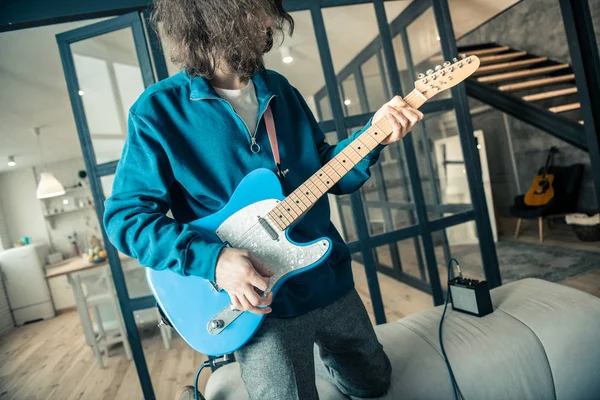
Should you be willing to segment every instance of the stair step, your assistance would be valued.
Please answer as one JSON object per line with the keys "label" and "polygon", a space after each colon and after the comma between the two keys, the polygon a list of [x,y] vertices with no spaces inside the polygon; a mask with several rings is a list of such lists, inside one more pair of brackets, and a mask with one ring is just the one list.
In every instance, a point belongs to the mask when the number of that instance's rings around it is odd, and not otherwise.
{"label": "stair step", "polygon": [[547,61],[547,57],[537,57],[534,58],[518,61],[494,64],[481,67],[476,71],[474,75],[481,75],[485,74],[489,72],[493,72],[501,70],[516,69],[516,68],[536,64],[542,62]]}
{"label": "stair step", "polygon": [[577,93],[577,87],[571,87],[569,88],[561,89],[535,94],[523,96],[523,100],[530,101],[535,101],[547,99],[561,96],[566,95]]}
{"label": "stair step", "polygon": [[580,109],[581,106],[579,102],[575,103],[567,104],[559,106],[551,107],[548,110],[554,113],[560,113],[575,110]]}
{"label": "stair step", "polygon": [[501,47],[488,48],[484,49],[474,50],[468,52],[468,55],[474,55],[478,56],[494,54],[501,53],[510,49],[510,47],[508,46],[499,46]]}
{"label": "stair step", "polygon": [[575,79],[575,75],[573,74],[564,75],[558,76],[539,79],[516,83],[503,85],[499,86],[498,90],[507,92],[533,88],[542,86],[551,85],[557,83],[567,82]]}
{"label": "stair step", "polygon": [[[481,49],[468,51],[460,51],[459,54],[475,55],[477,56],[495,54],[501,53],[510,49],[510,46],[500,46],[502,47],[497,47]],[[428,59],[432,62],[437,63],[441,63],[447,61],[440,55],[436,55]]]}
{"label": "stair step", "polygon": [[480,60],[481,64],[488,64],[496,62],[508,60],[518,58],[527,55],[527,51],[520,51],[518,52],[513,52],[499,55],[495,55],[480,57]]}
{"label": "stair step", "polygon": [[525,70],[506,73],[486,76],[477,78],[478,81],[484,83],[496,82],[518,78],[522,77],[526,77],[544,74],[545,73],[557,71],[562,69],[569,68],[569,64],[560,64],[551,66]]}

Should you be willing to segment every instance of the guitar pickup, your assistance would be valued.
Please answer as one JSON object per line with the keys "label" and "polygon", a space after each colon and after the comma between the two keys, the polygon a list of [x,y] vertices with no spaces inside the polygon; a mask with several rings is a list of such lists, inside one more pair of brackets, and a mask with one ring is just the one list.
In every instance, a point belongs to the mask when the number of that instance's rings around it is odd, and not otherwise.
{"label": "guitar pickup", "polygon": [[277,233],[265,218],[258,216],[258,221],[261,226],[267,233],[271,238],[272,240],[277,241],[279,240],[279,236]]}

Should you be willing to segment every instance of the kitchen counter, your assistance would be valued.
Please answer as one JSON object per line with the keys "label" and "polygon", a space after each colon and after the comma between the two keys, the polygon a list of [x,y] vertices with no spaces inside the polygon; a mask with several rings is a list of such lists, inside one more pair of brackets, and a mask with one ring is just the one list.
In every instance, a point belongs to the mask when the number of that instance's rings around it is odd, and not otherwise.
{"label": "kitchen counter", "polygon": [[[82,256],[78,256],[61,261],[57,263],[46,265],[46,273],[45,275],[46,279],[69,274],[99,267],[101,267],[108,264],[108,259],[98,263],[93,263],[85,262]],[[119,254],[121,262],[126,262],[134,259],[123,254]]]}

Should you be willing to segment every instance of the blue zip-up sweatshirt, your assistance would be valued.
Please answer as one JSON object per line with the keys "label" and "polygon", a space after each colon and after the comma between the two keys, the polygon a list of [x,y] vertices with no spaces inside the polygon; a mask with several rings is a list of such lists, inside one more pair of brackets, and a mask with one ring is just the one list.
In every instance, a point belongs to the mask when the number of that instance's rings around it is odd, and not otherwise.
{"label": "blue zip-up sweatshirt", "polygon": [[[127,139],[117,169],[111,197],[105,201],[104,224],[110,240],[123,253],[137,259],[143,266],[159,270],[168,269],[181,275],[196,275],[214,282],[217,259],[224,244],[205,241],[188,223],[222,209],[239,183],[247,174],[258,168],[276,169],[263,118],[266,107],[270,104],[274,115],[282,167],[290,170],[282,183],[285,195],[293,191],[363,131],[357,131],[334,147],[326,143],[324,135],[300,93],[281,74],[263,69],[252,77],[259,105],[256,139],[262,150],[257,155],[250,151],[251,138],[247,127],[228,102],[221,98],[204,78],[190,76],[183,71],[148,88],[130,109]],[[282,286],[272,304],[273,316],[295,316],[334,302],[353,288],[350,252],[331,222],[328,198],[324,195],[293,229],[290,236],[301,244],[327,235],[334,243],[329,259],[317,268],[292,278]],[[380,146],[359,163],[329,191],[334,194],[346,194],[356,191],[370,176],[369,167],[376,162],[382,147]],[[165,215],[171,209],[173,219]]]}

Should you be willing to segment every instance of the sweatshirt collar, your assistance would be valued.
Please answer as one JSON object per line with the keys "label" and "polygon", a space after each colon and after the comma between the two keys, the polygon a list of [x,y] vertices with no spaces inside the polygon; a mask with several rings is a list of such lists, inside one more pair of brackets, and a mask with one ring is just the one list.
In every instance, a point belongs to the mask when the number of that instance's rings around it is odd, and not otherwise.
{"label": "sweatshirt collar", "polygon": [[[219,99],[221,98],[207,80],[202,77],[191,77],[187,72],[183,72],[187,74],[190,84],[190,100]],[[266,70],[263,68],[255,73],[251,78],[256,90],[257,99],[259,103],[267,101],[275,95],[268,85],[268,78]]]}

